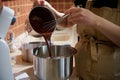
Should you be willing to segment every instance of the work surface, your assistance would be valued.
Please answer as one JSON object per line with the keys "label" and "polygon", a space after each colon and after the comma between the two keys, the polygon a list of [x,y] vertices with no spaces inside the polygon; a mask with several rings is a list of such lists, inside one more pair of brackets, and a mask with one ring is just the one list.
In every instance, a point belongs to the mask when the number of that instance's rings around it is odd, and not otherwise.
{"label": "work surface", "polygon": [[[26,73],[29,77],[28,78],[20,79],[17,80],[40,80],[38,79],[37,79],[35,75],[34,76],[33,63],[26,62],[22,60],[22,56],[20,55],[21,54],[17,55],[16,59],[15,57],[16,63],[13,64],[13,68],[14,78],[19,77],[17,76],[24,75],[24,77]],[[70,78],[70,79],[67,80],[79,80],[76,76],[76,72],[74,68],[73,71],[73,72]],[[16,80],[16,79],[15,78],[15,80]]]}
{"label": "work surface", "polygon": [[[30,68],[25,70],[18,73],[14,74],[15,77],[20,75],[21,74],[27,73],[29,77],[30,78],[20,79],[21,80],[40,80],[38,79],[37,79],[33,72],[33,67]],[[70,78],[70,79],[67,80],[80,80],[75,76],[74,71],[73,73]],[[53,74],[53,76],[54,76],[54,75]]]}

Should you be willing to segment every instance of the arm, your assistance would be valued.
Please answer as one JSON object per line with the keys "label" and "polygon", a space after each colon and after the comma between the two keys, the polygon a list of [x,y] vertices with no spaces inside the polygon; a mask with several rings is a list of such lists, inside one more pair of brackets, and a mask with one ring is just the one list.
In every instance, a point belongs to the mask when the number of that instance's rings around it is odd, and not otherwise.
{"label": "arm", "polygon": [[107,37],[113,42],[120,47],[120,26],[116,25],[109,21],[103,18],[99,17],[97,21],[96,22],[95,26],[93,26]]}
{"label": "arm", "polygon": [[96,15],[90,11],[86,9],[82,8],[76,8],[74,7],[72,8],[65,12],[67,13],[65,14],[70,13],[72,14],[68,17],[68,21],[75,24],[82,24],[88,27],[92,27],[98,30],[111,40],[113,42],[117,45],[120,46],[120,26],[116,25],[109,21],[101,17]]}

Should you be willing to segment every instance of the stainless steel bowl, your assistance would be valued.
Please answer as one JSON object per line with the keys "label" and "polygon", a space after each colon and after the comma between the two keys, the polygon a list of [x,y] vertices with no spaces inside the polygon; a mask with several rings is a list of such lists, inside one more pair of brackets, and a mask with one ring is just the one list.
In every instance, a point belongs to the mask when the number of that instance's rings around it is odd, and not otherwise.
{"label": "stainless steel bowl", "polygon": [[40,37],[43,35],[41,34],[53,32],[56,26],[56,21],[55,23],[56,17],[55,15],[52,11],[52,10],[45,6],[39,6],[32,8],[32,9],[29,14],[29,25],[31,26],[29,26],[31,29],[32,30],[28,33],[35,37]]}
{"label": "stainless steel bowl", "polygon": [[42,46],[34,49],[34,53],[33,54],[34,56],[33,61],[34,69],[34,73],[37,77],[40,80],[64,80],[68,79],[71,75],[73,70],[73,56],[76,52],[76,49],[73,48],[69,46],[61,45],[52,45],[51,49],[51,53],[52,57],[49,57],[49,52],[48,54],[47,46]]}
{"label": "stainless steel bowl", "polygon": [[45,42],[30,42],[28,43],[24,43],[21,47],[20,49],[22,53],[22,59],[27,62],[33,62],[33,49],[37,47],[42,46],[46,44]]}

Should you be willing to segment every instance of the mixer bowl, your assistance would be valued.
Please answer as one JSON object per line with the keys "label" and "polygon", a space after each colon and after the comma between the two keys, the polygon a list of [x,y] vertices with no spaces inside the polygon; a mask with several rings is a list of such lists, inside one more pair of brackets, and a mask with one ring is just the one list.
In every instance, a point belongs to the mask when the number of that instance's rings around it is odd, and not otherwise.
{"label": "mixer bowl", "polygon": [[24,43],[21,47],[20,49],[22,53],[22,59],[27,62],[31,62],[32,64],[33,60],[33,49],[39,46],[42,46],[47,44],[44,42],[30,42],[28,43]]}
{"label": "mixer bowl", "polygon": [[42,46],[34,49],[34,54],[33,52],[34,56],[33,60],[34,70],[34,74],[36,75],[39,80],[65,80],[69,79],[72,73],[73,69],[73,56],[76,52],[76,49],[75,49],[71,47],[66,45],[67,46],[63,45],[52,45],[51,50],[51,58],[49,55],[47,48],[47,46]]}
{"label": "mixer bowl", "polygon": [[44,33],[48,33],[53,32],[56,26],[56,21],[55,23],[56,18],[54,13],[48,8],[44,6],[36,6],[38,7],[34,7],[30,12],[29,17],[29,23],[31,24],[29,24],[32,30],[31,30],[30,34],[31,34],[36,37],[40,37],[42,32],[42,35]]}

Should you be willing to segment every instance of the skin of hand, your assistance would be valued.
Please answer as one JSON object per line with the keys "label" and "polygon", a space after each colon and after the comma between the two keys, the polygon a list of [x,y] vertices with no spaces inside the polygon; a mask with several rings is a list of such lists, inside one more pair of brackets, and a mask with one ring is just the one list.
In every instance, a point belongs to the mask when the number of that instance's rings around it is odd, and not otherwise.
{"label": "skin of hand", "polygon": [[75,24],[80,24],[88,26],[90,25],[93,26],[95,25],[96,19],[98,16],[91,12],[90,10],[82,8],[73,7],[71,8],[65,12],[65,14],[69,14],[70,12],[70,16],[68,16],[67,21],[72,23]]}
{"label": "skin of hand", "polygon": [[86,26],[87,27],[92,27],[96,29],[102,33],[107,37],[113,42],[120,47],[120,32],[119,34],[120,30],[120,26],[116,25],[113,23],[99,16],[98,16],[90,11],[90,10],[82,8],[78,8],[74,7],[71,8],[64,13],[66,14],[70,13],[72,15],[68,16],[67,21],[72,23],[75,24],[81,24]]}
{"label": "skin of hand", "polygon": [[[35,0],[34,3],[35,1],[35,6],[43,6],[47,3],[46,2],[45,0]],[[47,6],[51,6],[49,5],[47,4]]]}

